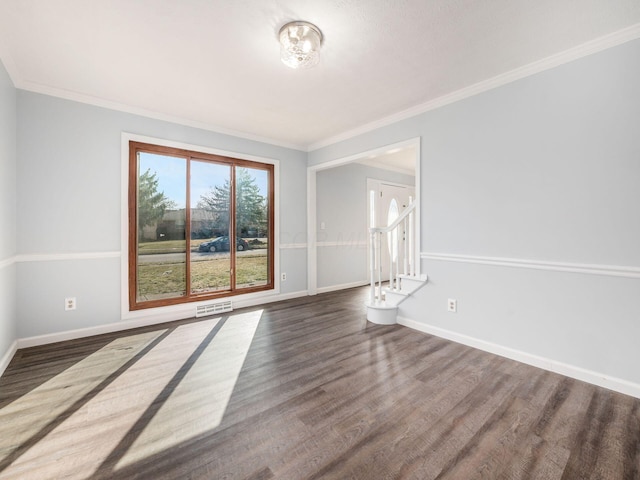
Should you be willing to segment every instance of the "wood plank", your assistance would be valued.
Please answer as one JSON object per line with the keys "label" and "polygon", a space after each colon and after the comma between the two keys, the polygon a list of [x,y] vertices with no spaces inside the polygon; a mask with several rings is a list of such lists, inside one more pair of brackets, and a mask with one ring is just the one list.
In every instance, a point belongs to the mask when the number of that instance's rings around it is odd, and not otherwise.
{"label": "wood plank", "polygon": [[[222,321],[210,318],[178,322],[19,350],[0,380],[0,478],[189,479],[475,479],[640,479],[640,400],[399,326],[382,326],[366,323],[364,304],[369,289],[359,288],[239,310]],[[258,322],[252,328],[242,318]]]}

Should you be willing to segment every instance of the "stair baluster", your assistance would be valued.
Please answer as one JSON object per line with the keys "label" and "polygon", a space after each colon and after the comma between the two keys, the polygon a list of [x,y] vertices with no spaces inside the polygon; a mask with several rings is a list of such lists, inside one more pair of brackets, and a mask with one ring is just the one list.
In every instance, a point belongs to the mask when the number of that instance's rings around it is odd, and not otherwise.
{"label": "stair baluster", "polygon": [[[416,290],[426,284],[428,278],[417,274],[415,251],[415,204],[412,199],[409,205],[395,221],[385,227],[375,227],[370,229],[370,297],[367,303],[367,319],[375,323],[386,324],[396,323],[397,306]],[[382,286],[382,251],[385,235],[390,253],[389,258],[389,285],[385,295]],[[394,260],[394,250],[397,254]],[[392,301],[389,297],[393,297]]]}

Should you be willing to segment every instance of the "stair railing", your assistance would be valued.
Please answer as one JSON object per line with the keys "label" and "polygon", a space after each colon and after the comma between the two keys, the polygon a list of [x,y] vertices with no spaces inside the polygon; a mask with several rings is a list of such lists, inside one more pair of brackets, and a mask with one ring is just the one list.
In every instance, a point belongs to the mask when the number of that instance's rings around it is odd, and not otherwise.
{"label": "stair railing", "polygon": [[[389,289],[394,290],[400,290],[400,266],[404,275],[415,276],[415,259],[414,246],[415,236],[414,232],[415,218],[415,202],[411,202],[409,206],[390,224],[385,227],[376,227],[370,228],[370,304],[379,304],[382,300],[382,258],[381,254],[384,242],[383,235],[387,234],[390,253],[389,270]],[[395,259],[393,253],[395,249],[398,253]],[[402,259],[400,259],[400,253],[402,253]]]}

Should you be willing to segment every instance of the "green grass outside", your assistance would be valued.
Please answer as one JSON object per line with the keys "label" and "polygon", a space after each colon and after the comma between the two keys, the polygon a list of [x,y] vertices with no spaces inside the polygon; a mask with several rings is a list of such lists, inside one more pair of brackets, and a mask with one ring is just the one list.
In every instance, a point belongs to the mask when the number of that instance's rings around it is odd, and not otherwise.
{"label": "green grass outside", "polygon": [[[144,263],[138,265],[139,300],[146,300],[183,296],[186,288],[186,267],[184,263]],[[191,263],[191,288],[194,293],[199,293],[229,288],[229,258],[219,258]],[[262,285],[266,284],[268,264],[266,255],[236,257],[236,286]]]}
{"label": "green grass outside", "polygon": [[[140,255],[147,254],[176,253],[185,252],[186,244],[184,240],[166,240],[168,241],[146,242],[142,242],[138,244],[138,251]],[[198,245],[202,241],[198,241]],[[194,246],[192,243],[192,250]]]}

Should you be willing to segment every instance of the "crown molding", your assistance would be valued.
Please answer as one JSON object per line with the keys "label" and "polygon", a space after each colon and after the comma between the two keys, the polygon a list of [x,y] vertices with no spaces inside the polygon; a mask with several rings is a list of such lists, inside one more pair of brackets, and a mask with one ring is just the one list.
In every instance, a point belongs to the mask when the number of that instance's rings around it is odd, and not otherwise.
{"label": "crown molding", "polygon": [[310,152],[366,133],[459,101],[533,75],[627,42],[640,38],[640,23],[634,25],[610,34],[601,37],[545,58],[442,96],[421,104],[339,134],[309,145],[308,150]]}
{"label": "crown molding", "polygon": [[308,147],[299,145],[226,128],[204,122],[200,122],[147,109],[141,107],[133,106],[89,95],[27,81],[20,78],[14,68],[11,77],[16,88],[31,92],[68,100],[121,112],[128,113],[144,117],[208,131],[220,134],[227,135],[248,140],[305,152]]}
{"label": "crown molding", "polygon": [[199,129],[305,152],[310,152],[363,134],[473,96],[518,80],[625,43],[640,38],[640,23],[600,37],[572,48],[445,95],[344,132],[307,145],[299,145],[225,128],[219,126],[153,111],[67,90],[27,81],[21,78],[15,63],[7,48],[0,44],[0,59],[4,65],[15,87],[19,89],[87,104]]}

